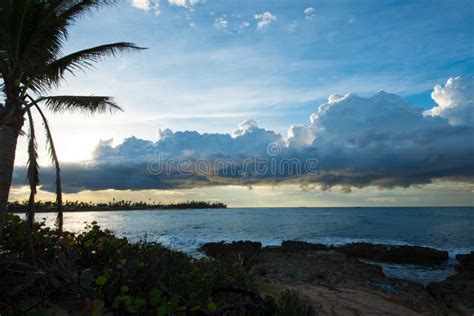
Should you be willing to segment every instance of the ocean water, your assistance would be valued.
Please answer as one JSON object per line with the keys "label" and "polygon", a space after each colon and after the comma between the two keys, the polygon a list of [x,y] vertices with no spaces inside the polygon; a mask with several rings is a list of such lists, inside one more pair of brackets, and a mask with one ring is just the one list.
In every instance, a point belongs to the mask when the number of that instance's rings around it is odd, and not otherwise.
{"label": "ocean water", "polygon": [[[204,242],[246,240],[259,241],[266,245],[278,245],[284,240],[294,240],[337,245],[359,241],[398,245],[415,245],[426,246],[449,251],[451,259],[443,266],[432,269],[403,265],[382,265],[387,275],[409,279],[424,283],[443,279],[454,273],[455,254],[474,251],[474,207],[419,207],[415,208],[383,207],[371,208],[240,208],[185,210],[91,212],[65,213],[65,229],[71,231],[82,231],[85,222],[97,221],[102,227],[110,229],[120,236],[125,236],[132,240],[145,239],[149,241],[158,241],[172,248],[186,252],[194,256],[202,256],[198,249]],[[54,223],[55,213],[39,213],[36,217],[45,217],[49,226]]]}

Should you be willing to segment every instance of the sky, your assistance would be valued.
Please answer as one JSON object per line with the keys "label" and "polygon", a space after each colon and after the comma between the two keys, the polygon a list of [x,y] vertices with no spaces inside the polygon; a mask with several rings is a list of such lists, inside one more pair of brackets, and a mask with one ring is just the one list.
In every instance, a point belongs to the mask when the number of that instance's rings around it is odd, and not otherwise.
{"label": "sky", "polygon": [[[99,201],[120,197],[133,200],[179,201],[191,199],[222,201],[232,206],[474,205],[473,160],[474,1],[368,1],[170,0],[123,0],[79,20],[73,27],[64,53],[110,42],[128,41],[149,49],[140,53],[121,55],[96,65],[93,70],[71,76],[54,94],[112,95],[125,111],[113,115],[87,116],[67,114],[50,114],[50,122],[63,166],[66,198]],[[222,168],[212,174],[182,173],[177,164],[184,159],[195,172],[198,159],[204,159],[213,167],[222,159],[230,159],[238,170],[225,175]],[[12,200],[26,197],[24,170],[26,143],[23,138],[19,143]],[[267,167],[294,159],[301,168],[314,161],[314,170],[268,170],[256,172],[255,157],[264,159]],[[53,178],[44,150],[41,154],[43,186],[40,197],[51,198]],[[163,159],[172,166],[167,174],[150,169],[164,164]],[[251,172],[240,173],[248,158],[253,159]]]}

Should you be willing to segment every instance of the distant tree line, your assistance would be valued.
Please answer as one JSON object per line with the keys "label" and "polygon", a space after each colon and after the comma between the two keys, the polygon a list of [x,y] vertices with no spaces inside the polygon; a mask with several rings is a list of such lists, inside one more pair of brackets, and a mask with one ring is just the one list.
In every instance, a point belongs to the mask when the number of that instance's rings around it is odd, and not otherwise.
{"label": "distant tree line", "polygon": [[[84,211],[100,211],[123,210],[149,210],[172,209],[190,209],[223,208],[227,208],[226,204],[220,202],[190,201],[167,204],[163,204],[159,202],[151,201],[147,202],[143,201],[136,202],[125,200],[114,200],[106,203],[98,203],[78,201],[65,201],[63,206],[65,212]],[[12,213],[19,212],[25,212],[29,205],[29,201],[16,202],[8,202],[7,207],[7,211]],[[56,206],[55,202],[47,201],[46,202],[38,201],[35,204],[35,208],[37,212],[54,212]]]}

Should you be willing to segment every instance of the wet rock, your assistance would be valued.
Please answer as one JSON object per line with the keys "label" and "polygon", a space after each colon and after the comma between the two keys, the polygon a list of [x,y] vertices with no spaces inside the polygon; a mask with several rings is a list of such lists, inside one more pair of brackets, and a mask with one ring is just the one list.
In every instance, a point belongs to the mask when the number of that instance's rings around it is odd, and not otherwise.
{"label": "wet rock", "polygon": [[458,260],[459,264],[456,268],[456,270],[460,273],[469,273],[474,274],[474,251],[469,254],[460,254],[456,255],[456,259]]}
{"label": "wet rock", "polygon": [[456,258],[459,262],[459,264],[456,268],[459,273],[446,279],[445,281],[431,283],[426,287],[438,300],[443,301],[452,309],[463,315],[474,315],[474,251],[469,254],[457,255]]}
{"label": "wet rock", "polygon": [[283,251],[295,252],[302,251],[328,251],[334,249],[332,248],[334,247],[321,244],[317,244],[300,241],[291,241],[287,240],[282,242],[280,249]]}
{"label": "wet rock", "polygon": [[199,249],[204,252],[208,256],[215,258],[219,258],[234,257],[238,255],[242,257],[248,258],[254,256],[262,250],[262,245],[260,242],[244,241],[238,241],[230,243],[226,243],[224,241],[220,242],[206,243]]}
{"label": "wet rock", "polygon": [[386,280],[381,267],[361,262],[344,254],[331,251],[303,251],[299,252],[273,251],[269,252],[265,250],[255,258],[255,264],[256,270],[273,278],[291,281],[310,282],[317,280],[318,282],[333,286],[346,286],[351,287],[355,285],[366,284],[367,280],[382,282]]}
{"label": "wet rock", "polygon": [[395,246],[378,244],[362,243],[351,243],[353,244],[344,245],[336,248],[337,251],[355,257],[375,261],[391,263],[406,264],[412,264],[429,266],[438,265],[448,259],[448,252],[426,247],[414,246]]}
{"label": "wet rock", "polygon": [[474,315],[474,277],[460,274],[447,278],[444,282],[431,283],[426,287],[434,297],[438,300],[446,303],[451,309],[456,311],[462,315]]}

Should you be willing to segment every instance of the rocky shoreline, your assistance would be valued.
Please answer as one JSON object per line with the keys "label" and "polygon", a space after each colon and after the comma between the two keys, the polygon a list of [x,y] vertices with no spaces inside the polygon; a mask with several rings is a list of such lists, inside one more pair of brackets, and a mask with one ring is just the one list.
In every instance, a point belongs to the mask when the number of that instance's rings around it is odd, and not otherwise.
{"label": "rocky shoreline", "polygon": [[201,248],[202,252],[227,264],[239,264],[255,274],[260,283],[263,292],[270,294],[283,288],[294,289],[307,298],[322,315],[420,315],[474,315],[474,253],[456,256],[459,262],[456,274],[441,282],[433,282],[425,286],[418,283],[386,276],[379,265],[366,262],[393,263],[434,267],[448,260],[448,252],[425,247],[411,246],[394,246],[364,243],[354,243],[337,247],[296,241],[285,241],[279,246],[263,247],[260,242],[240,241],[231,243],[218,242],[205,244]]}

